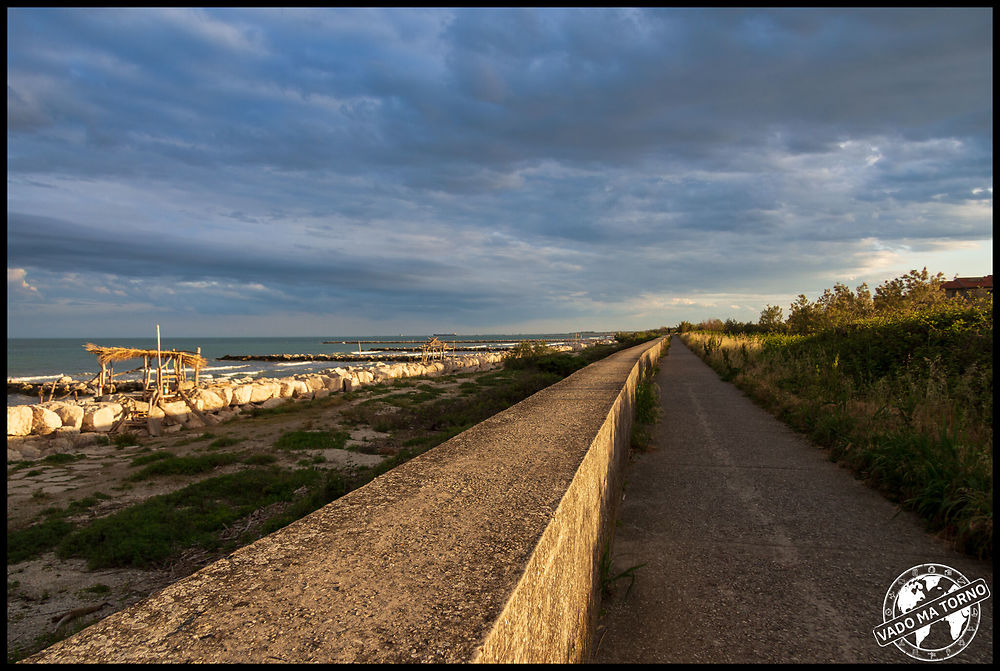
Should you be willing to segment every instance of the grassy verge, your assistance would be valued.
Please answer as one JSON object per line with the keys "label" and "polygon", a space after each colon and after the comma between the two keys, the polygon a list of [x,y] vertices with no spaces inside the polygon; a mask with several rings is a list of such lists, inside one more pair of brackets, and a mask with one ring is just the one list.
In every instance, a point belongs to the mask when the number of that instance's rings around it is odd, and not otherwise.
{"label": "grassy verge", "polygon": [[[652,428],[660,420],[661,412],[659,389],[654,380],[659,371],[659,363],[643,371],[636,390],[635,406],[633,424],[630,436],[630,443],[631,449],[642,452],[652,449],[653,439]],[[666,355],[670,345],[670,339],[665,339],[661,347],[661,357]]]}
{"label": "grassy verge", "polygon": [[762,405],[818,443],[830,448],[832,459],[848,467],[903,506],[920,514],[930,529],[954,540],[961,550],[980,557],[992,557],[993,522],[992,373],[992,313],[952,307],[889,319],[868,320],[809,336],[760,335],[730,336],[714,333],[690,333],[683,336],[691,348],[726,379],[732,381]]}

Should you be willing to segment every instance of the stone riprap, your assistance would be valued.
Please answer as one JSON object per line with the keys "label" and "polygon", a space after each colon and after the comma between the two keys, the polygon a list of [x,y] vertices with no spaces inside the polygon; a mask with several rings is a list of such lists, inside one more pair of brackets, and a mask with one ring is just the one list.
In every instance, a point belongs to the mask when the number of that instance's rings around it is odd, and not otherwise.
{"label": "stone riprap", "polygon": [[601,552],[608,541],[621,491],[637,384],[660,355],[662,339],[621,351],[595,363],[380,476],[364,486],[153,595],[24,660],[28,663],[118,663],[569,662],[587,660],[599,596]]}
{"label": "stone riprap", "polygon": [[[166,402],[150,408],[141,402],[132,401],[134,406],[147,412],[157,430],[168,434],[185,428],[200,428],[223,421],[250,407],[273,407],[291,399],[321,398],[331,393],[346,392],[393,379],[422,376],[433,377],[458,372],[486,371],[497,366],[507,357],[507,353],[484,353],[479,355],[455,357],[441,361],[386,364],[382,363],[369,367],[349,367],[329,369],[320,373],[281,378],[245,378],[226,383],[212,382],[185,390],[197,413],[183,400]],[[52,453],[69,451],[75,447],[91,444],[101,435],[109,432],[125,411],[122,396],[111,395],[94,399],[75,401],[66,400],[46,402],[30,405],[7,406],[8,462],[40,458]]]}

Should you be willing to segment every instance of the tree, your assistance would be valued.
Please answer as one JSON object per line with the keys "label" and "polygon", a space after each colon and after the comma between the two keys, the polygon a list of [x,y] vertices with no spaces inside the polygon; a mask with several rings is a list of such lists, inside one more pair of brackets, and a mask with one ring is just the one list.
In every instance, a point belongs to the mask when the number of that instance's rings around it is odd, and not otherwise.
{"label": "tree", "polygon": [[761,313],[758,323],[761,330],[765,332],[779,332],[784,330],[784,321],[782,309],[778,306],[767,305]]}
{"label": "tree", "polygon": [[948,300],[945,292],[941,286],[945,280],[945,276],[940,272],[933,276],[929,274],[925,266],[921,271],[912,270],[905,275],[885,282],[876,289],[874,300],[874,310],[878,313],[882,314],[905,311],[938,305]]}
{"label": "tree", "polygon": [[838,282],[834,285],[833,290],[826,289],[821,297],[816,301],[816,307],[822,316],[820,320],[823,328],[842,325],[872,316],[874,307],[868,286],[864,283],[857,288],[857,293],[852,292],[846,285]]}
{"label": "tree", "polygon": [[820,314],[818,308],[810,302],[804,294],[800,294],[795,301],[790,306],[790,313],[786,323],[789,331],[794,334],[803,335],[807,335],[820,330]]}
{"label": "tree", "polygon": [[711,318],[702,321],[698,325],[696,329],[706,331],[715,331],[720,332],[724,330],[724,324],[719,318]]}

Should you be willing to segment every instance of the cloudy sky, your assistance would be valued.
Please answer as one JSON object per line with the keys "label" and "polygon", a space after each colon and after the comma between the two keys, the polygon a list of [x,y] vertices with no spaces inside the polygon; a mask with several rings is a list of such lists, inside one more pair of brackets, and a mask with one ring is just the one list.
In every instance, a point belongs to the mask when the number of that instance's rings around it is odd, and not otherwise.
{"label": "cloudy sky", "polygon": [[150,336],[157,322],[172,335],[338,335],[452,332],[476,333],[640,329],[714,317],[756,321],[766,303],[787,307],[799,292],[813,298],[836,282],[876,285],[916,267],[959,277],[992,273],[992,11],[988,9],[853,10],[505,9],[7,9],[8,336]]}

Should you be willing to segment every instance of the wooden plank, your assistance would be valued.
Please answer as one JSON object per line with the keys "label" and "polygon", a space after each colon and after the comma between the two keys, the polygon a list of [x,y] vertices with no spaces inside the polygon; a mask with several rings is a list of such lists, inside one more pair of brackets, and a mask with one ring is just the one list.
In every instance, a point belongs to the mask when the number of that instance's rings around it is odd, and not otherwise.
{"label": "wooden plank", "polygon": [[182,389],[178,388],[178,393],[195,415],[207,425],[211,423],[207,418],[205,414],[196,407],[194,403],[185,393]]}

